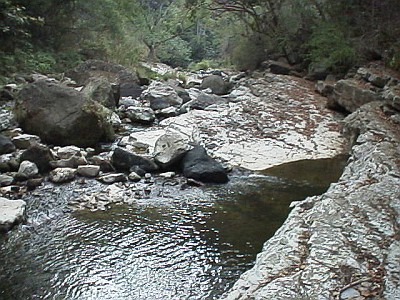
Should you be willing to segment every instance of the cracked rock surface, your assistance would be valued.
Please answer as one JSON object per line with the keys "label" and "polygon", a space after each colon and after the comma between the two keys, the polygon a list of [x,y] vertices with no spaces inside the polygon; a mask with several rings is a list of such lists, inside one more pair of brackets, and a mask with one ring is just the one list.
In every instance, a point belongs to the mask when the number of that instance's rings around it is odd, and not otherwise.
{"label": "cracked rock surface", "polygon": [[238,83],[238,87],[225,97],[229,100],[209,106],[204,110],[193,110],[181,115],[163,120],[159,125],[143,131],[134,132],[131,136],[141,142],[150,144],[150,153],[154,148],[155,141],[166,132],[177,132],[186,137],[189,141],[199,143],[207,148],[207,152],[213,156],[227,162],[233,166],[238,166],[251,170],[263,170],[281,164],[298,160],[309,159],[329,158],[346,152],[347,141],[341,134],[340,116],[325,108],[325,98],[315,93],[311,83],[303,79],[280,75],[266,74],[262,76],[243,79]]}
{"label": "cracked rock surface", "polygon": [[324,195],[311,197],[293,204],[294,208],[283,225],[270,240],[265,243],[262,251],[258,256],[254,267],[242,275],[232,289],[221,298],[226,300],[241,299],[400,299],[400,155],[400,143],[399,124],[394,123],[386,114],[382,103],[372,102],[364,106],[346,118],[347,132],[357,136],[352,149],[348,165],[339,181],[331,185]]}

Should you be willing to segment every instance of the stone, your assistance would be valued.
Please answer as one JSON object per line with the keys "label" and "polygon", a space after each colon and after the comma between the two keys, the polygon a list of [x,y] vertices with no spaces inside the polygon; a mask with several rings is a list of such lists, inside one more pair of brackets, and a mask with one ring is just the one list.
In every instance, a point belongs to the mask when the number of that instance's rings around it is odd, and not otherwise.
{"label": "stone", "polygon": [[207,89],[211,89],[212,94],[220,95],[224,95],[228,94],[231,88],[232,87],[230,83],[225,81],[222,76],[216,75],[210,75],[212,76],[205,77],[202,82],[200,86],[200,89],[206,90]]}
{"label": "stone", "polygon": [[169,172],[160,173],[159,176],[161,177],[170,179],[176,176],[176,173],[171,171]]}
{"label": "stone", "polygon": [[8,186],[12,185],[14,181],[14,178],[11,176],[6,175],[2,174],[0,174],[0,185],[1,187]]}
{"label": "stone", "polygon": [[316,82],[315,89],[320,95],[327,97],[332,94],[334,90],[334,86],[332,82],[329,82],[320,80]]}
{"label": "stone", "polygon": [[175,107],[179,107],[183,104],[183,100],[179,97],[176,91],[171,87],[161,82],[153,81],[147,89],[142,93],[141,97],[149,102],[150,106],[153,110],[160,110],[171,107],[171,106]]}
{"label": "stone", "polygon": [[26,134],[20,134],[22,135],[18,135],[12,138],[12,141],[17,148],[20,149],[27,149],[32,145],[36,143],[40,143],[41,142],[40,137],[36,135]]}
{"label": "stone", "polygon": [[85,157],[79,155],[75,155],[67,159],[56,160],[54,161],[50,161],[50,166],[53,168],[77,168],[78,166],[85,165],[88,163]]}
{"label": "stone", "polygon": [[7,137],[3,135],[0,135],[0,155],[5,154],[11,153],[15,151],[16,149],[15,145],[13,143],[10,138]]}
{"label": "stone", "polygon": [[111,172],[115,171],[115,170],[110,161],[108,157],[104,157],[97,155],[95,156],[94,156],[89,159],[89,163],[92,164],[100,166],[101,171],[104,172]]}
{"label": "stone", "polygon": [[11,200],[1,197],[0,198],[0,231],[7,231],[11,229],[15,225],[24,221],[25,217],[25,209],[26,205],[25,201],[21,200]]}
{"label": "stone", "polygon": [[116,148],[113,153],[112,158],[112,163],[114,167],[118,170],[126,171],[130,170],[132,166],[137,166],[147,172],[153,172],[158,170],[158,167],[156,163],[149,159],[135,154],[125,150],[121,148]]}
{"label": "stone", "polygon": [[125,174],[121,173],[116,173],[118,174],[110,174],[104,175],[98,178],[99,181],[103,183],[110,184],[118,182],[126,182],[127,180],[127,178]]}
{"label": "stone", "polygon": [[82,150],[81,148],[74,146],[67,146],[63,147],[60,147],[56,149],[56,153],[59,158],[62,159],[68,159],[76,155],[80,155]]}
{"label": "stone", "polygon": [[143,91],[143,89],[138,83],[134,82],[126,82],[120,84],[120,93],[121,97],[126,97],[139,98]]}
{"label": "stone", "polygon": [[44,145],[40,144],[34,144],[22,153],[20,158],[22,162],[26,160],[35,163],[38,168],[40,173],[44,173],[52,169],[50,163],[50,161],[54,161],[54,157],[52,153],[48,147]]}
{"label": "stone", "polygon": [[15,103],[14,111],[17,121],[25,132],[37,135],[45,142],[49,144],[64,146],[69,145],[75,145],[81,147],[87,147],[94,146],[101,141],[109,141],[114,139],[114,133],[112,125],[108,120],[108,117],[111,113],[108,109],[72,88],[44,80],[39,80],[24,87],[20,92]]}
{"label": "stone", "polygon": [[221,164],[214,159],[209,156],[204,148],[200,146],[196,146],[188,152],[187,152],[182,162],[182,171],[184,176],[203,182],[220,183],[225,183],[229,181],[228,177],[225,170]]}
{"label": "stone", "polygon": [[77,172],[77,170],[73,168],[57,168],[50,172],[49,176],[49,180],[55,183],[63,183],[71,181],[74,179]]}
{"label": "stone", "polygon": [[389,82],[390,78],[390,76],[386,75],[380,75],[373,73],[369,74],[369,75],[367,80],[373,84],[373,85],[377,87],[382,88]]}
{"label": "stone", "polygon": [[111,83],[115,83],[115,82],[119,84],[131,82],[136,83],[140,83],[136,73],[129,71],[128,69],[121,65],[109,62],[98,60],[88,60],[75,68],[67,71],[65,73],[66,76],[74,80],[79,85],[86,85],[92,78],[96,78],[101,77],[105,78]]}
{"label": "stone", "polygon": [[0,132],[11,128],[15,122],[14,121],[14,116],[11,111],[3,109],[0,108]]}
{"label": "stone", "polygon": [[356,81],[351,79],[346,79],[344,80],[339,80],[334,86],[334,91],[331,98],[334,102],[348,111],[353,112],[363,105],[370,102],[377,101],[382,101],[382,96],[378,93],[363,87]]}
{"label": "stone", "polygon": [[129,176],[128,174],[128,179],[131,181],[135,182],[139,182],[140,181],[142,177],[135,172],[130,172]]}
{"label": "stone", "polygon": [[22,161],[19,168],[18,172],[18,176],[21,178],[28,179],[33,178],[39,174],[39,170],[35,163],[28,161]]}
{"label": "stone", "polygon": [[85,177],[95,177],[99,175],[100,170],[100,166],[96,165],[80,165],[82,166],[78,166],[77,171],[78,174]]}
{"label": "stone", "polygon": [[33,190],[42,184],[44,180],[44,178],[31,178],[33,179],[28,179],[26,183],[27,188],[31,191],[32,190]]}
{"label": "stone", "polygon": [[89,83],[84,87],[82,91],[86,96],[95,101],[108,108],[113,110],[118,105],[119,99],[119,94],[116,96],[114,89],[107,79],[100,77],[96,78],[90,78]]}
{"label": "stone", "polygon": [[135,123],[146,124],[152,124],[155,120],[156,117],[154,111],[149,107],[133,107],[131,106],[127,108],[126,113],[127,117],[133,122]]}
{"label": "stone", "polygon": [[221,103],[225,103],[228,101],[227,100],[223,98],[216,95],[211,95],[203,92],[199,94],[196,99],[191,102],[190,103],[190,107],[193,109],[206,109],[208,106]]}
{"label": "stone", "polygon": [[191,148],[187,141],[180,134],[172,132],[167,132],[167,133],[159,137],[155,144],[154,153],[154,159],[157,164],[163,169],[170,168],[175,168],[180,162],[183,157],[186,153]]}

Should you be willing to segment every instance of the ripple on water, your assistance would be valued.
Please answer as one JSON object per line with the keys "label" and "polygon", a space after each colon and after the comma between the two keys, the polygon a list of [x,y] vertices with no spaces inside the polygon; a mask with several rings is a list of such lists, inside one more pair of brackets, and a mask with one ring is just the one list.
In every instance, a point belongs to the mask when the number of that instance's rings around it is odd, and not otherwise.
{"label": "ripple on water", "polygon": [[[260,174],[250,177],[238,174],[226,185],[191,189],[187,192],[172,191],[174,198],[153,198],[128,206],[117,206],[106,212],[86,212],[72,213],[64,210],[68,197],[77,197],[71,185],[45,186],[43,197],[30,197],[29,203],[28,225],[12,232],[8,237],[0,240],[0,265],[4,268],[0,275],[0,299],[80,299],[84,300],[121,299],[214,299],[226,291],[243,272],[251,266],[264,241],[273,234],[287,216],[289,203],[321,191],[320,180],[317,184]],[[94,182],[85,189],[97,190],[101,187]]]}

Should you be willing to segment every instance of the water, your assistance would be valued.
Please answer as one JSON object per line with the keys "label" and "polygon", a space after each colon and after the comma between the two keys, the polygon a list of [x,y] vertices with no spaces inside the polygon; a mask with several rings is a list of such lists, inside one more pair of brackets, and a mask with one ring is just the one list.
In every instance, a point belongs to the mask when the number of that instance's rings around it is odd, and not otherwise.
{"label": "water", "polygon": [[157,193],[132,205],[116,206],[105,212],[69,212],[65,206],[67,199],[79,195],[79,190],[96,190],[101,188],[100,184],[90,181],[83,187],[75,183],[61,186],[46,185],[33,195],[28,197],[28,223],[0,238],[0,299],[80,299],[84,300],[121,299],[216,299],[232,285],[244,271],[252,267],[256,255],[261,249],[264,242],[271,237],[288,215],[290,201],[303,199],[307,196],[323,193],[331,181],[337,181],[346,159],[342,157],[335,160],[324,160],[287,165],[254,175],[236,173],[231,176],[231,182],[226,185],[208,186],[180,191],[178,186],[169,188],[161,195]]}

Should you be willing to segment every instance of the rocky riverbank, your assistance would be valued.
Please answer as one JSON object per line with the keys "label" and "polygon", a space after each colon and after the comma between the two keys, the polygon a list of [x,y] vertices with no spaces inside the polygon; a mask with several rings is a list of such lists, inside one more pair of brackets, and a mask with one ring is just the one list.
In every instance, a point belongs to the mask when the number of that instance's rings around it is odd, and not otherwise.
{"label": "rocky riverbank", "polygon": [[355,138],[348,164],[338,182],[332,185],[326,193],[320,196],[312,197],[293,204],[293,209],[287,220],[272,238],[266,242],[252,269],[242,275],[240,279],[222,299],[400,299],[400,244],[399,240],[400,208],[400,141],[398,113],[392,105],[387,106],[381,101],[366,104],[347,117],[344,122],[348,136]]}
{"label": "rocky riverbank", "polygon": [[[100,184],[97,190],[82,189],[78,197],[67,200],[72,210],[105,210],[119,203],[130,204],[160,194],[159,186],[172,185],[175,192],[210,182],[223,183],[229,181],[229,171],[241,168],[251,171],[264,170],[277,165],[305,159],[331,158],[349,152],[349,144],[354,141],[348,166],[338,183],[332,185],[325,194],[296,203],[288,219],[259,255],[254,268],[244,274],[224,298],[229,299],[277,299],[320,298],[361,299],[369,297],[398,298],[397,266],[399,262],[398,250],[399,182],[399,82],[396,76],[378,74],[374,68],[362,68],[351,78],[333,82],[329,80],[318,84],[316,93],[313,83],[301,78],[264,72],[245,74],[190,74],[185,85],[176,80],[163,81],[140,78],[122,67],[94,61],[69,73],[76,82],[67,79],[32,78],[14,102],[5,102],[0,113],[4,117],[1,123],[0,192],[5,198],[5,206],[49,180],[55,184],[86,183],[95,178]],[[6,229],[23,220],[23,211],[18,211],[13,221],[4,222]],[[343,115],[327,108],[327,106],[351,113],[343,122]],[[14,113],[17,117],[18,125],[11,119]],[[115,90],[114,80],[120,88]]]}

